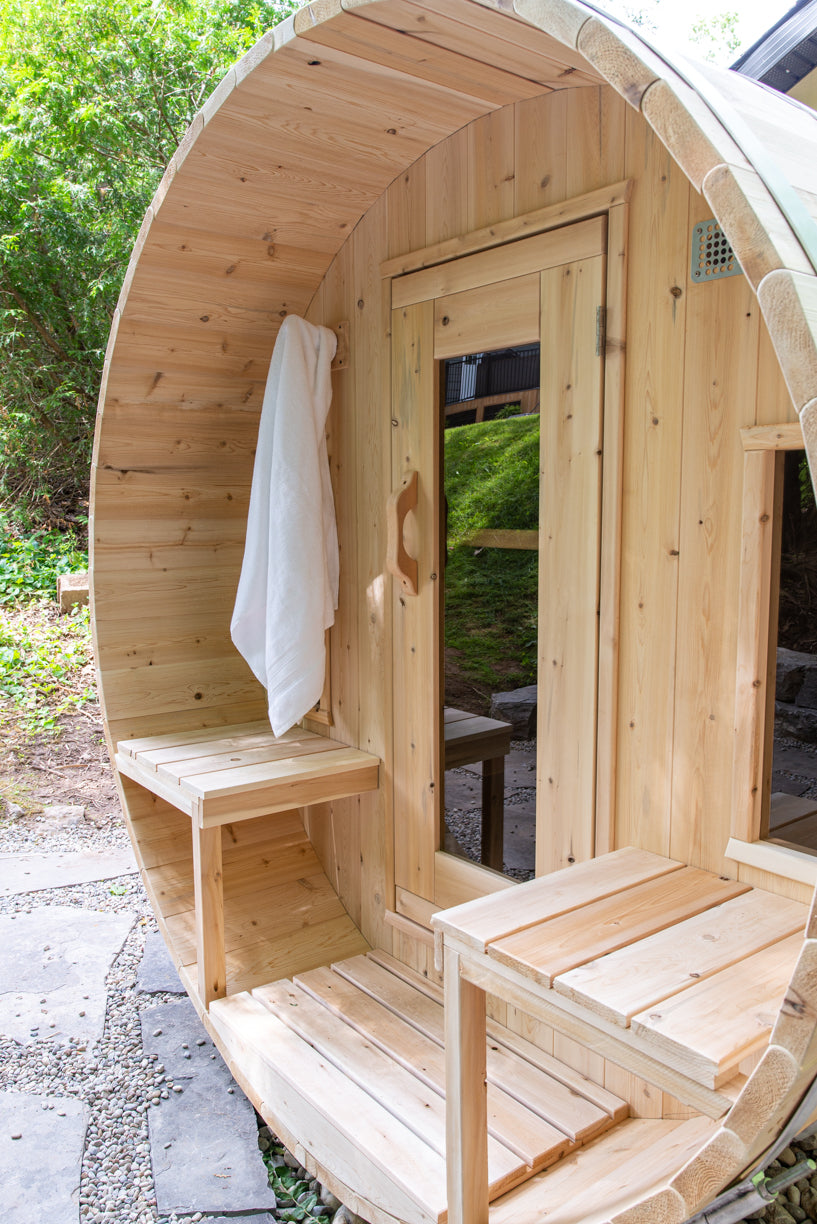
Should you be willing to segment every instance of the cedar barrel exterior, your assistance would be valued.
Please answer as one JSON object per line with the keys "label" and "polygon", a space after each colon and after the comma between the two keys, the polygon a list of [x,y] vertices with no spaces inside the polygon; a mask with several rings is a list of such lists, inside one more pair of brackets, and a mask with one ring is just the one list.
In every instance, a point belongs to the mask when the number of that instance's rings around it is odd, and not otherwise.
{"label": "cedar barrel exterior", "polygon": [[[699,65],[691,83],[631,32],[571,0],[317,0],[270,33],[228,73],[181,142],[144,221],[116,311],[107,355],[94,455],[92,597],[100,688],[109,742],[249,722],[265,717],[264,693],[230,643],[229,623],[241,559],[258,418],[269,359],[281,319],[291,312],[330,327],[349,323],[349,361],[335,374],[329,440],[341,549],[341,601],[330,641],[331,735],[383,762],[378,790],[302,811],[305,829],[322,869],[365,941],[432,975],[429,949],[386,919],[391,911],[415,919],[501,885],[484,872],[449,868],[436,853],[434,808],[392,784],[407,696],[400,590],[386,569],[385,507],[405,468],[392,399],[390,277],[420,266],[410,253],[432,248],[427,263],[491,244],[490,229],[524,215],[549,216],[548,227],[603,213],[608,216],[606,394],[618,427],[605,432],[605,484],[598,743],[580,750],[579,774],[597,781],[587,803],[562,801],[549,811],[537,869],[542,872],[630,844],[806,902],[817,877],[807,855],[793,854],[783,865],[758,844],[768,689],[762,640],[763,597],[755,591],[747,540],[773,494],[747,453],[775,446],[766,427],[800,425],[813,472],[817,467],[817,273],[762,177],[771,154],[800,205],[817,219],[817,116],[744,78]],[[773,1043],[739,1103],[691,1167],[694,1172],[631,1220],[682,1220],[763,1153],[815,1073],[815,994],[809,937],[795,977],[809,1027],[795,1044]],[[187,818],[122,778],[125,809],[158,917],[177,963],[187,965],[176,935],[172,866],[188,859]],[[701,286],[689,283],[690,230],[715,216],[740,259],[744,275]],[[549,769],[562,770],[580,730],[565,724],[548,735]],[[387,1219],[365,1188],[345,1185],[314,1153],[310,1161],[375,1219]],[[706,98],[751,129],[727,131]],[[634,1078],[607,1076],[632,1101],[639,1092]],[[759,516],[749,510],[748,471],[758,480]]]}

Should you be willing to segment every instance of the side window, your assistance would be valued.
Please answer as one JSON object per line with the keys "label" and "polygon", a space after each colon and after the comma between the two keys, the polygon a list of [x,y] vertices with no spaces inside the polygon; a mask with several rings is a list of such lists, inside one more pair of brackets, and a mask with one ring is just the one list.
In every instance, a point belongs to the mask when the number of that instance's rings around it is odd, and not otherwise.
{"label": "side window", "polygon": [[[732,835],[726,855],[774,871],[768,852],[778,852],[779,870],[798,852],[817,856],[817,748],[808,741],[810,659],[817,645],[808,639],[808,626],[814,615],[808,608],[811,559],[817,560],[817,510],[804,461],[802,432],[799,423],[743,429],[744,463],[741,569],[732,797]],[[814,703],[817,707],[817,654],[813,666]],[[768,856],[762,861],[756,854],[762,849]],[[812,718],[817,732],[817,708]]]}

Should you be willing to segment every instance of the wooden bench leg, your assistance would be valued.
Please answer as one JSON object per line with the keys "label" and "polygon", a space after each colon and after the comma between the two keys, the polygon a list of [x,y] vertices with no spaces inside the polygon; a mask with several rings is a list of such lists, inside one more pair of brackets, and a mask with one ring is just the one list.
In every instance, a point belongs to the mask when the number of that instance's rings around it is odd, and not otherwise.
{"label": "wooden bench leg", "polygon": [[225,957],[222,868],[222,832],[220,826],[201,829],[193,821],[193,859],[198,977],[198,991],[206,1008],[212,1000],[226,995],[226,962]]}
{"label": "wooden bench leg", "polygon": [[482,864],[499,871],[503,870],[504,844],[504,781],[505,763],[504,756],[482,761],[482,814],[481,859]]}
{"label": "wooden bench leg", "polygon": [[486,1085],[486,1000],[484,992],[460,977],[460,955],[446,949],[445,958],[445,1054],[446,1078],[446,1154],[448,1201],[448,1224],[488,1224],[487,1090]]}

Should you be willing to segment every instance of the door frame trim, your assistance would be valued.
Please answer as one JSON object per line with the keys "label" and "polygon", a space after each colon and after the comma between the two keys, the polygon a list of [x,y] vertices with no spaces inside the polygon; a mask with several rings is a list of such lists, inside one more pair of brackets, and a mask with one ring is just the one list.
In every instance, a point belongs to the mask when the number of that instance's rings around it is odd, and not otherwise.
{"label": "door frame trim", "polygon": [[[604,854],[615,847],[618,686],[624,431],[628,210],[633,181],[626,180],[579,197],[383,262],[380,275],[393,281],[425,269],[551,230],[555,231],[593,217],[607,217],[606,286],[606,316],[601,342],[604,365],[599,602],[596,769],[593,855]],[[478,897],[486,892],[486,872],[505,882],[507,878],[478,864],[457,860],[458,890]],[[434,886],[434,904],[450,905],[449,888]],[[437,862],[446,856],[439,849],[434,853]]]}

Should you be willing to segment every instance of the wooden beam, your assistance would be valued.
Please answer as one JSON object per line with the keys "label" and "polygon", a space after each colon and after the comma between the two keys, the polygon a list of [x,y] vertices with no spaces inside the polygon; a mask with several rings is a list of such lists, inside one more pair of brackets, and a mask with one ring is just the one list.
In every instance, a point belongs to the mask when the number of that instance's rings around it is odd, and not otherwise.
{"label": "wooden beam", "polygon": [[488,529],[476,533],[462,540],[463,545],[476,548],[499,548],[531,551],[538,550],[539,544],[539,530],[492,530]]}
{"label": "wooden beam", "polygon": [[632,189],[632,180],[625,180],[556,204],[546,206],[430,245],[384,261],[380,267],[382,277],[390,278],[439,264],[571,223],[604,213],[609,209],[628,200]]}
{"label": "wooden beam", "polygon": [[226,995],[226,966],[224,932],[222,857],[222,836],[220,828],[200,829],[193,821],[192,833],[198,991],[202,1002],[207,1008],[213,1000]]}

